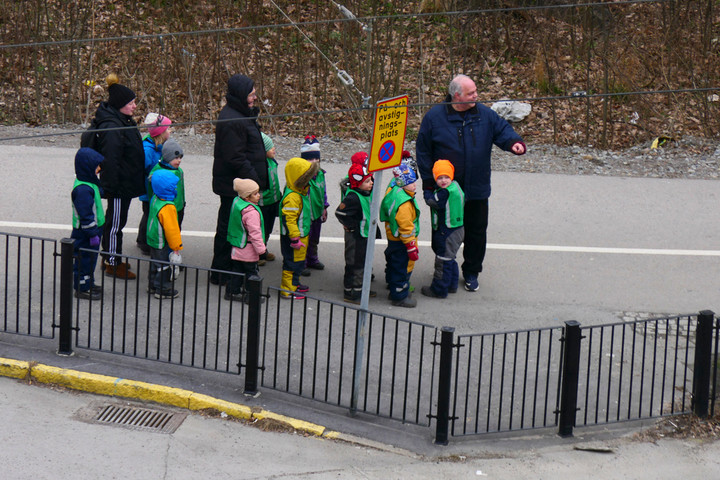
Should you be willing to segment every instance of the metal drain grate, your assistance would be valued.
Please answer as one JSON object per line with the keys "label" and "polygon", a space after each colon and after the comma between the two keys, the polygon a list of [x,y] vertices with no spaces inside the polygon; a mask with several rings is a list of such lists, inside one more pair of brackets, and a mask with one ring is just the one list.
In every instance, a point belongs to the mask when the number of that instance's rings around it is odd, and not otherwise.
{"label": "metal drain grate", "polygon": [[120,426],[135,430],[150,431],[160,433],[174,433],[188,415],[185,413],[179,413],[136,407],[129,407],[114,405],[106,405],[100,408],[99,413],[92,419],[97,423]]}

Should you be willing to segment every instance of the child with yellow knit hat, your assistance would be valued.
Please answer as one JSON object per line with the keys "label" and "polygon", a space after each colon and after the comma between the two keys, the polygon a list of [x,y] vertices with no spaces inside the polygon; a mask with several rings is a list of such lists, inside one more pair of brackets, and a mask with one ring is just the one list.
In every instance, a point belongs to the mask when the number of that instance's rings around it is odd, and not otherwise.
{"label": "child with yellow knit hat", "polygon": [[433,193],[432,197],[426,201],[431,208],[432,240],[432,248],[435,254],[434,273],[431,285],[421,287],[421,293],[426,296],[437,298],[445,298],[448,294],[457,292],[459,273],[458,265],[455,258],[464,237],[464,194],[460,186],[454,179],[454,167],[449,160],[440,159],[435,162],[432,170],[433,176],[438,187]]}

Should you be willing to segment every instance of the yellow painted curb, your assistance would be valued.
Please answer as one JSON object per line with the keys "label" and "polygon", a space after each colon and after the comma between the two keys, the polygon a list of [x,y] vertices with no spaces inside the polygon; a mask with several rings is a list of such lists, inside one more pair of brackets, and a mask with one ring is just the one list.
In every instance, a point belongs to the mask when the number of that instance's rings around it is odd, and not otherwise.
{"label": "yellow painted curb", "polygon": [[13,378],[22,379],[26,378],[30,370],[30,366],[29,362],[13,360],[11,359],[0,358],[0,375]]}
{"label": "yellow painted curb", "polygon": [[202,394],[193,393],[189,399],[188,408],[192,410],[213,409],[224,412],[228,415],[245,420],[250,420],[252,416],[252,411],[250,407],[218,399]]}
{"label": "yellow painted curb", "polygon": [[339,437],[339,432],[326,431],[324,426],[274,413],[262,409],[255,411],[248,406],[222,400],[206,395],[195,393],[187,390],[73,370],[29,362],[0,358],[0,376],[22,379],[29,377],[40,383],[52,384],[96,394],[145,400],[192,410],[213,409],[223,412],[230,416],[246,420],[267,420],[277,422],[299,431],[314,435],[334,439]]}
{"label": "yellow painted curb", "polygon": [[41,364],[33,367],[30,372],[32,378],[42,383],[51,383],[82,391],[99,394],[140,399],[187,408],[189,398],[192,392],[185,390],[107,376],[76,371]]}
{"label": "yellow painted curb", "polygon": [[303,431],[318,436],[322,436],[325,429],[325,427],[323,426],[300,420],[289,417],[264,410],[253,413],[253,417],[259,420],[273,420],[288,425],[296,430]]}

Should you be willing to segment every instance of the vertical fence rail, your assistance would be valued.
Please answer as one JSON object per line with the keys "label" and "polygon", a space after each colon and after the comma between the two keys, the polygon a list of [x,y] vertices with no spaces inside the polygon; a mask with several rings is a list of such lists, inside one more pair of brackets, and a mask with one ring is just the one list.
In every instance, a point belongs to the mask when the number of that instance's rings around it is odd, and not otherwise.
{"label": "vertical fence rail", "polygon": [[449,412],[450,408],[452,377],[452,365],[453,349],[455,346],[453,342],[454,329],[450,327],[442,327],[441,332],[440,355],[440,362],[438,380],[438,395],[437,406],[435,443],[441,445],[448,445],[449,424],[450,416]]}
{"label": "vertical fence rail", "polygon": [[562,372],[559,426],[558,431],[559,435],[565,437],[572,436],[573,429],[576,421],[578,384],[581,341],[581,337],[580,324],[576,321],[568,321],[565,326],[563,339],[565,347],[564,354],[562,361]]}
{"label": "vertical fence rail", "polygon": [[718,394],[717,390],[718,372],[720,365],[718,365],[719,359],[719,355],[718,348],[720,344],[720,320],[716,316],[713,320],[713,339],[712,370],[712,381],[710,411],[710,417],[714,417],[715,413],[715,406]]}
{"label": "vertical fence rail", "polygon": [[65,238],[61,240],[60,297],[59,339],[59,344],[58,353],[62,355],[70,355],[73,353],[72,346],[72,322],[73,268],[73,240],[70,238]]}
{"label": "vertical fence rail", "polygon": [[707,310],[699,312],[696,333],[696,344],[694,360],[692,396],[693,400],[693,413],[700,418],[707,418],[709,413],[710,391],[710,381],[712,369],[711,361],[714,312]]}

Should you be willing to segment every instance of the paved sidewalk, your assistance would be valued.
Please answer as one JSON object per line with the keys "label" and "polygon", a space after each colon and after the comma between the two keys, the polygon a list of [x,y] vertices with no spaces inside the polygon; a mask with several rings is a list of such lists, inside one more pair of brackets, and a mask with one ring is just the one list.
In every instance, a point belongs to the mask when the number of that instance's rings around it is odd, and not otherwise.
{"label": "paved sidewalk", "polygon": [[[321,426],[272,414],[262,410],[251,412],[251,407],[175,388],[0,358],[0,442],[0,464],[4,469],[3,477],[17,480],[66,478],[81,479],[114,478],[150,479],[174,478],[252,479],[256,478],[373,479],[500,478],[504,479],[555,478],[651,479],[666,478],[702,479],[715,478],[720,470],[720,443],[671,440],[649,443],[631,441],[628,431],[595,432],[584,438],[564,439],[541,434],[487,438],[456,442],[451,447],[435,447],[425,454],[325,429]],[[83,413],[107,404],[163,410],[170,413],[181,413],[185,404],[192,410],[199,408],[216,408],[242,418],[274,418],[300,428],[296,433],[269,432],[229,418],[219,418],[195,413],[187,416],[173,434],[131,430],[120,426],[91,423]],[[26,375],[30,371],[33,385],[16,378]],[[114,398],[83,393],[96,392],[126,397]],[[52,384],[67,385],[82,392],[59,389]]]}

